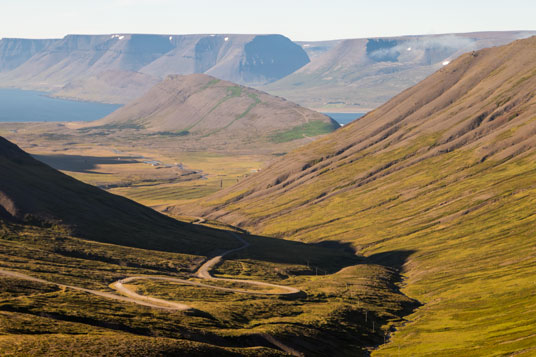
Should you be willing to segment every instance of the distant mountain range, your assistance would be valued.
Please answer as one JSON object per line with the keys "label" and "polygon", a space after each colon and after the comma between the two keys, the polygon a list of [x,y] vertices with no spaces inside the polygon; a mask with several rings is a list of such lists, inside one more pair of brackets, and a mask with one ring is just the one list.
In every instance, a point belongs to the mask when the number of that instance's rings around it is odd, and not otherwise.
{"label": "distant mountain range", "polygon": [[331,111],[343,110],[356,112],[367,111],[382,104],[401,91],[415,84],[464,52],[505,44],[517,39],[528,37],[535,33],[518,31],[514,32],[495,32],[354,39],[314,42],[293,42],[282,35],[145,35],[139,34],[69,35],[61,39],[36,40],[7,38],[0,40],[0,87],[42,90],[66,98],[125,104],[143,94],[159,81],[171,74],[205,73],[221,79],[256,87],[272,94],[284,97],[306,107]]}
{"label": "distant mountain range", "polygon": [[204,73],[235,82],[253,84],[262,84],[282,78],[310,62],[306,52],[298,45],[281,35],[155,35],[133,34],[112,34],[108,35],[68,35],[62,39],[48,40],[36,40],[5,38],[0,41],[0,85],[51,91],[60,89],[72,81],[91,76],[98,76],[103,72],[112,70],[117,71],[139,72],[158,78],[163,78],[169,74],[181,74]]}
{"label": "distant mountain range", "polygon": [[464,53],[484,48],[502,45],[536,34],[536,32],[482,32],[475,33],[393,37],[362,39],[351,39],[321,42],[298,42],[310,56],[311,62],[290,75],[262,87],[267,92],[284,97],[307,107],[331,111],[339,109],[362,112],[378,107],[402,91],[416,84],[443,66]]}

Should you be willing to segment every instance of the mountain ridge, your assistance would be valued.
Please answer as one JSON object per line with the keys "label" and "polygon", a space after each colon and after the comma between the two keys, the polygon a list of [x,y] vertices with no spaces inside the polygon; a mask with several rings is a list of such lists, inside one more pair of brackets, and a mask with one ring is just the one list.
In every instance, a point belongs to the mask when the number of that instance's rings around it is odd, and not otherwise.
{"label": "mountain ridge", "polygon": [[[53,40],[33,40],[11,39],[0,40],[0,85],[5,86],[17,86],[25,88],[53,91],[60,89],[70,82],[108,70],[118,70],[130,72],[139,72],[155,77],[162,78],[169,74],[181,74],[204,73],[216,75],[221,78],[243,83],[265,83],[279,78],[292,72],[307,63],[309,59],[303,49],[282,35],[162,35],[140,34],[109,34],[107,35],[68,35],[61,39]],[[13,43],[18,44],[19,51],[17,61],[7,62],[10,49],[14,47]],[[30,41],[40,45],[35,50],[26,49],[21,45]]]}
{"label": "mountain ridge", "polygon": [[[326,112],[344,111],[349,112],[365,112],[377,107],[407,88],[415,84],[464,52],[500,45],[535,34],[530,31],[502,31],[410,36],[355,38],[326,41],[292,41],[280,35],[215,34],[195,35],[110,34],[106,35],[67,35],[64,39],[46,40],[30,40],[10,39],[0,40],[0,86],[47,91],[68,98],[125,104],[149,89],[154,79],[163,79],[170,74],[204,73],[226,80],[255,87],[271,94],[284,97],[303,106]],[[107,71],[122,71],[118,85],[100,78]],[[33,51],[28,50],[21,52],[31,41],[38,43]],[[123,90],[124,83],[137,84],[135,89]],[[140,76],[135,71],[147,76],[147,83],[139,81]]]}
{"label": "mountain ridge", "polygon": [[358,112],[371,110],[386,102],[400,92],[416,84],[465,52],[506,44],[518,39],[528,37],[536,33],[528,31],[507,31],[503,32],[482,32],[447,34],[385,37],[375,37],[356,39],[348,39],[320,42],[298,42],[310,56],[311,62],[290,75],[261,87],[264,91],[285,97],[307,107],[321,109],[325,111],[341,109]]}

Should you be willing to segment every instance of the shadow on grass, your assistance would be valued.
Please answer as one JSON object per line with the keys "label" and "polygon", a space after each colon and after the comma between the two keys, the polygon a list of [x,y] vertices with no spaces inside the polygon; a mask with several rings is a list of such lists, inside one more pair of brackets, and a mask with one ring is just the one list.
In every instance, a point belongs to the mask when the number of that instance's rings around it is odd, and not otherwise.
{"label": "shadow on grass", "polygon": [[366,258],[369,263],[376,264],[395,269],[400,272],[410,256],[416,252],[415,250],[396,250],[374,254]]}
{"label": "shadow on grass", "polygon": [[105,174],[93,171],[99,165],[106,165],[129,164],[139,163],[142,157],[132,157],[130,156],[123,158],[119,155],[115,156],[102,157],[75,155],[65,155],[60,154],[56,155],[31,155],[36,159],[47,164],[52,167],[58,170],[82,173]]}
{"label": "shadow on grass", "polygon": [[[277,336],[280,341],[308,355],[338,355],[343,356],[366,355],[370,348],[376,348],[388,341],[394,327],[387,331],[380,329],[393,321],[403,322],[405,317],[411,314],[423,304],[405,295],[400,290],[403,280],[402,272],[404,265],[415,251],[411,250],[395,250],[376,254],[366,257],[356,255],[355,250],[350,243],[334,241],[310,244],[267,237],[243,235],[251,243],[251,247],[225,258],[230,259],[253,259],[265,262],[283,264],[295,264],[304,267],[301,271],[292,271],[293,275],[324,275],[331,280],[329,276],[347,267],[370,265],[379,269],[376,277],[371,279],[370,284],[372,295],[364,294],[361,299],[366,302],[365,307],[354,300],[349,300],[328,318],[322,328],[317,329],[311,326],[289,321],[274,323],[274,326],[281,325],[292,326],[289,331],[308,330],[309,336],[289,333]],[[313,294],[308,296],[304,293],[297,297],[303,304],[329,302],[330,297]],[[339,284],[343,285],[348,282],[346,273],[332,275],[334,280],[341,279]],[[338,298],[331,297],[335,303]],[[320,280],[326,282],[329,286],[329,280]],[[380,283],[381,289],[375,285]],[[345,341],[345,345],[341,345],[341,341]]]}
{"label": "shadow on grass", "polygon": [[316,243],[305,243],[276,238],[253,235],[242,234],[242,237],[250,243],[250,246],[225,258],[228,259],[250,259],[262,261],[270,263],[302,266],[301,270],[298,266],[292,273],[296,275],[319,275],[332,274],[345,267],[362,263],[364,258],[360,257],[355,254],[355,250],[350,243],[346,243],[335,241]]}

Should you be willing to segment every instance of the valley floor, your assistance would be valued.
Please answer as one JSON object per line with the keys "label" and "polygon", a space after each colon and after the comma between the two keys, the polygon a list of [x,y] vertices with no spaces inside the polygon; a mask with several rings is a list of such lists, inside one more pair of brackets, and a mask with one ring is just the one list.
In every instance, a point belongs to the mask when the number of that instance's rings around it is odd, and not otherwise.
{"label": "valley floor", "polygon": [[[414,302],[398,293],[394,287],[398,278],[396,270],[362,260],[343,247],[325,247],[233,233],[245,244],[211,258],[172,253],[150,251],[81,240],[53,230],[9,225],[2,225],[0,237],[1,269],[4,273],[0,279],[0,355],[64,355],[74,348],[82,355],[93,355],[98,345],[103,355],[159,355],[180,352],[194,355],[207,353],[275,356],[284,353],[324,355],[329,351],[336,351],[340,355],[363,353],[381,342],[387,330],[402,322],[400,316],[411,311]],[[113,289],[113,281],[120,283],[136,297],[118,296]],[[115,338],[118,343],[107,347],[108,338]],[[166,279],[144,279],[148,276]],[[145,277],[141,279],[130,279],[124,277]]]}

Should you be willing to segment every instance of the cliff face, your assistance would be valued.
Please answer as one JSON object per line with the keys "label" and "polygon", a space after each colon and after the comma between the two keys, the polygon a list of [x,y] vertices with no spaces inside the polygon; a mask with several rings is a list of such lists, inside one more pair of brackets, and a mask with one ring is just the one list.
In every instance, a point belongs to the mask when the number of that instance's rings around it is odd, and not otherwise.
{"label": "cliff face", "polygon": [[11,70],[21,65],[37,53],[38,53],[58,40],[37,40],[27,39],[5,38],[0,40],[0,72],[3,72]]}
{"label": "cliff face", "polygon": [[67,85],[72,81],[98,75],[102,72],[112,70],[117,71],[140,72],[154,77],[163,78],[170,74],[181,74],[204,73],[240,83],[251,83],[262,84],[279,79],[293,72],[309,62],[309,58],[303,49],[284,36],[276,35],[161,35],[129,34],[112,34],[110,35],[69,35],[59,40],[20,40],[4,39],[0,43],[0,85],[46,90],[54,90]]}

